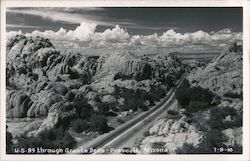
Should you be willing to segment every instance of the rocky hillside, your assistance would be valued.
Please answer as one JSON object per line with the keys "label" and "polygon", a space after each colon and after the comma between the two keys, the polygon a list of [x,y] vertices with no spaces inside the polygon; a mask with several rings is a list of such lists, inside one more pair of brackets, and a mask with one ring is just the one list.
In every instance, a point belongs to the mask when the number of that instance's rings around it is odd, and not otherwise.
{"label": "rocky hillside", "polygon": [[189,81],[191,82],[193,86],[201,86],[202,88],[206,88],[215,93],[225,98],[223,105],[224,106],[228,105],[237,109],[240,110],[242,109],[242,101],[239,99],[242,99],[243,75],[242,70],[243,66],[242,51],[242,45],[239,43],[234,43],[230,48],[220,55],[216,57],[205,67],[199,68],[191,73],[188,77]]}
{"label": "rocky hillside", "polygon": [[182,117],[178,119],[174,119],[172,118],[170,119],[166,117],[159,120],[149,129],[149,136],[144,138],[141,142],[139,147],[142,149],[147,149],[154,148],[154,145],[157,143],[162,145],[162,149],[167,149],[167,153],[172,153],[170,154],[176,153],[175,151],[179,148],[181,148],[185,143],[187,144],[191,144],[195,146],[197,146],[200,142],[203,137],[203,135],[201,131],[197,130],[197,128],[189,123],[190,119],[183,115]]}
{"label": "rocky hillside", "polygon": [[[119,87],[122,91],[135,93],[137,89],[146,94],[152,94],[153,90],[157,94],[157,89],[168,90],[181,75],[183,71],[182,65],[179,59],[173,56],[169,56],[150,58],[143,56],[137,56],[137,54],[125,51],[114,53],[105,54],[99,57],[93,56],[83,56],[84,54],[67,51],[60,51],[54,47],[50,40],[39,37],[26,37],[23,35],[16,35],[7,40],[7,49],[6,76],[7,88],[7,118],[40,118],[44,120],[39,125],[37,130],[33,128],[25,131],[36,135],[42,132],[70,122],[76,118],[79,118],[79,112],[85,110],[90,111],[90,115],[97,113],[103,112],[100,105],[104,103],[115,104],[116,108],[108,109],[117,114],[123,110],[120,107],[127,105],[129,98],[124,98],[125,96],[121,94],[114,94]],[[142,103],[151,101],[141,97]],[[86,121],[89,121],[86,114]]]}
{"label": "rocky hillside", "polygon": [[151,126],[146,136],[144,136],[138,146],[141,149],[148,148],[167,149],[168,153],[195,154],[198,153],[212,153],[217,153],[213,151],[213,147],[233,147],[233,151],[230,153],[242,153],[242,115],[243,101],[242,94],[243,80],[242,68],[243,64],[242,57],[242,45],[239,43],[235,43],[222,54],[216,57],[205,66],[200,67],[196,67],[188,74],[187,79],[177,90],[175,94],[178,104],[168,111],[164,118],[158,120]]}

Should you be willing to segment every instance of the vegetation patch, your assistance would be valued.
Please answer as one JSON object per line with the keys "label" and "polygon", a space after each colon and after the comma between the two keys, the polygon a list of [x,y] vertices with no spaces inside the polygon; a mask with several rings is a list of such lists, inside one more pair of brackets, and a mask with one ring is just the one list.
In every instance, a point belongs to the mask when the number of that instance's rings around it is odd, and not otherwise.
{"label": "vegetation patch", "polygon": [[214,104],[212,104],[213,99],[215,95],[207,89],[204,89],[200,87],[190,87],[189,81],[185,80],[184,81],[180,87],[178,88],[177,89],[175,93],[176,98],[181,107],[185,109],[190,112],[194,113],[199,111],[207,109],[211,106],[214,106]]}

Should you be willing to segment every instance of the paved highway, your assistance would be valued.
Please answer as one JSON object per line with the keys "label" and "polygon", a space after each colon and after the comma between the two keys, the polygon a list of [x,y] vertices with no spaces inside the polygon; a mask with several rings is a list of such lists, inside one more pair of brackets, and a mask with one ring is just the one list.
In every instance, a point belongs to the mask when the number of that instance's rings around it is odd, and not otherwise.
{"label": "paved highway", "polygon": [[185,75],[177,82],[177,87],[173,87],[159,103],[155,106],[151,108],[147,111],[139,115],[135,118],[126,123],[125,123],[118,127],[114,130],[108,133],[104,134],[97,138],[79,146],[78,149],[94,149],[98,151],[93,152],[91,152],[95,154],[104,153],[109,153],[110,149],[112,148],[116,149],[120,148],[124,148],[124,145],[129,145],[127,144],[135,141],[138,134],[142,135],[142,129],[148,128],[155,120],[155,119],[170,107],[174,101],[176,101],[174,97],[176,88],[181,84],[185,77]]}

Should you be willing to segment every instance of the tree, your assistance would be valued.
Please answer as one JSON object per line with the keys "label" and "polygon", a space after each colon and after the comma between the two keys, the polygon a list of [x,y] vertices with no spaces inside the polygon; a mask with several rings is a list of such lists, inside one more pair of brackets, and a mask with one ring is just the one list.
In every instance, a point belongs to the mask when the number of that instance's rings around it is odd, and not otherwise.
{"label": "tree", "polygon": [[144,68],[143,69],[143,77],[142,75],[143,79],[150,79],[152,72],[152,68],[149,64],[145,64]]}
{"label": "tree", "polygon": [[12,135],[8,130],[7,132],[8,126],[6,126],[6,153],[12,153],[13,152],[12,149],[13,151],[12,147],[13,145],[12,139],[13,139]]}
{"label": "tree", "polygon": [[104,117],[100,115],[94,115],[96,114],[92,115],[90,123],[92,129],[101,133],[104,133],[109,131],[110,129],[110,128],[107,123],[107,119]]}
{"label": "tree", "polygon": [[66,129],[64,129],[61,125],[61,127],[53,129],[47,130],[42,133],[38,136],[37,137],[33,136],[31,137],[23,136],[17,137],[17,144],[13,145],[13,148],[34,148],[41,147],[47,149],[45,148],[50,148],[54,149],[61,148],[63,149],[68,148],[72,148],[75,146],[76,142],[72,136],[68,133]]}
{"label": "tree", "polygon": [[184,80],[181,86],[176,90],[175,95],[176,98],[181,107],[191,112],[197,112],[201,110],[204,110],[212,106],[212,102],[215,95],[207,89],[204,89],[200,87],[190,87],[189,82],[185,80]]}
{"label": "tree", "polygon": [[73,120],[70,125],[74,131],[78,132],[79,133],[83,132],[84,131],[89,130],[90,126],[88,122],[85,120],[79,119],[75,119],[77,120]]}

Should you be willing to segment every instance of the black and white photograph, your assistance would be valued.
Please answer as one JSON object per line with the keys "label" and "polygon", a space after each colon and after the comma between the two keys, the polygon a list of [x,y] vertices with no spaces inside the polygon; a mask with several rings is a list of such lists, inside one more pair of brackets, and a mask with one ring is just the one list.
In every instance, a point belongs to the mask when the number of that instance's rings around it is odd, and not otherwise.
{"label": "black and white photograph", "polygon": [[243,122],[244,110],[247,108],[243,102],[243,78],[250,73],[243,74],[243,7],[122,7],[86,7],[82,6],[76,7],[30,7],[5,7],[5,14],[5,71],[4,84],[5,102],[0,102],[6,106],[0,111],[5,113],[5,149],[6,155],[74,155],[80,156],[112,155],[127,156],[136,155],[171,156],[200,154],[227,155],[243,155],[243,148],[249,148],[243,146]]}

